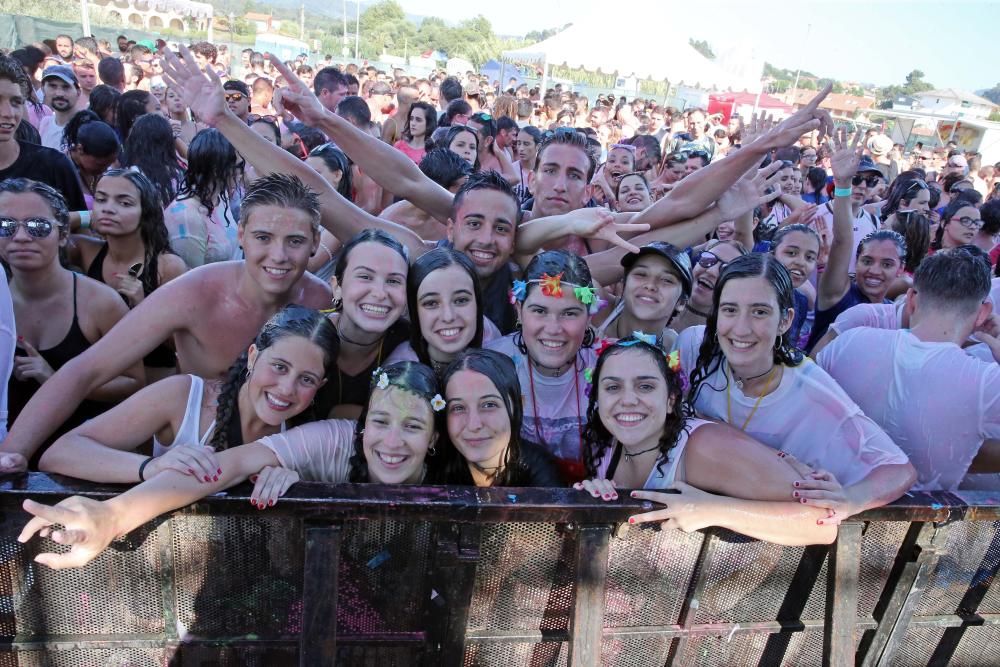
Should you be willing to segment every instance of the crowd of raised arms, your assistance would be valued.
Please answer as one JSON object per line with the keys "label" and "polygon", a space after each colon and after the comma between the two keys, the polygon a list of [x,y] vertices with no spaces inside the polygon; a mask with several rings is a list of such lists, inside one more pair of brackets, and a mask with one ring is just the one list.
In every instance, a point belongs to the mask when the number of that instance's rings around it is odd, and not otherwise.
{"label": "crowd of raised arms", "polygon": [[828,89],[785,120],[724,118],[632,100],[515,86],[490,88],[476,75],[411,77],[405,72],[280,60],[247,50],[239,57],[205,42],[173,51],[160,44],[61,37],[0,56],[0,364],[5,383],[0,472],[40,471],[133,487],[105,503],[74,496],[52,507],[25,501],[32,517],[19,538],[40,534],[73,549],[37,558],[52,567],[82,566],[122,534],[162,514],[249,479],[254,507],[268,509],[296,482],[571,487],[613,503],[623,488],[659,507],[629,520],[688,531],[718,525],[757,539],[792,545],[832,542],[843,519],[916,490],[1000,489],[1000,320],[993,311],[1000,217],[1000,172],[952,146],[904,153],[880,132],[837,128],[820,105]]}

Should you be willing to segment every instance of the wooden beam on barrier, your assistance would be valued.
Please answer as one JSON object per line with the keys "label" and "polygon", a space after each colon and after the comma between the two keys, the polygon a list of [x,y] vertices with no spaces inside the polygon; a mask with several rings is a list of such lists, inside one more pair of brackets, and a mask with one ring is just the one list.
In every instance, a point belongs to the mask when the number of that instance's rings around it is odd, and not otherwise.
{"label": "wooden beam on barrier", "polygon": [[342,532],[339,524],[312,525],[305,522],[305,551],[303,571],[303,609],[302,630],[299,643],[299,663],[301,667],[314,667],[318,665],[331,665],[336,663],[338,576]]}
{"label": "wooden beam on barrier", "polygon": [[611,529],[610,525],[582,525],[577,530],[577,545],[575,569],[576,576],[574,605],[569,627],[570,637],[568,663],[569,667],[598,667],[601,663],[601,653],[609,547]]}
{"label": "wooden beam on barrier", "polygon": [[862,530],[863,524],[859,522],[846,522],[840,525],[837,540],[830,548],[826,600],[826,622],[824,626],[824,645],[823,666],[846,667],[855,663],[859,574]]}

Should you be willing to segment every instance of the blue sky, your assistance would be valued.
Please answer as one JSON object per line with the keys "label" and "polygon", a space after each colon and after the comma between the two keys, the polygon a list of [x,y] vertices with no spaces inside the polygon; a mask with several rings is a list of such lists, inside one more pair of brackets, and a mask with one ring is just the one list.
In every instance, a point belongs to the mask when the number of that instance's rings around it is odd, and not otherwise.
{"label": "blue sky", "polygon": [[490,20],[498,34],[520,34],[562,25],[577,17],[596,16],[609,26],[609,44],[627,44],[626,38],[630,20],[659,20],[686,25],[688,34],[697,39],[704,39],[717,48],[736,41],[750,44],[763,59],[779,67],[803,69],[825,77],[882,84],[901,83],[912,69],[923,70],[926,80],[937,86],[971,90],[989,88],[1000,81],[1000,0],[877,0],[865,2],[854,0],[713,0],[709,2],[683,0],[501,0],[487,3],[447,0],[398,0],[407,13],[440,16],[451,23],[480,14]]}

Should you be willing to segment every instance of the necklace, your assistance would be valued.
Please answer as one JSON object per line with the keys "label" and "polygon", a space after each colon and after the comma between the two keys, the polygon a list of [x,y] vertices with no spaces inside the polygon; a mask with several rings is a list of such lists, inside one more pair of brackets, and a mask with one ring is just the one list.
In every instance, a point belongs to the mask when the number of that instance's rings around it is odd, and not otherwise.
{"label": "necklace", "polygon": [[754,380],[759,378],[770,373],[774,368],[773,364],[768,370],[762,373],[746,378],[737,378],[732,372],[730,367],[730,372],[734,381],[738,388],[742,390],[745,382]]}
{"label": "necklace", "polygon": [[629,462],[633,459],[646,453],[659,449],[659,442],[655,445],[647,449],[638,452],[632,453],[627,450],[623,445],[621,445],[623,454],[626,462]]}
{"label": "necklace", "polygon": [[704,313],[699,311],[689,304],[685,305],[685,310],[690,312],[698,316],[703,318],[708,319],[709,315],[708,313]]}
{"label": "necklace", "polygon": [[[769,376],[764,390],[755,402],[752,409],[740,428],[741,431],[745,431],[747,426],[756,412],[764,396],[769,393],[773,376]],[[727,423],[733,425],[731,410],[731,386],[732,382],[727,382]],[[773,373],[777,366],[777,364],[770,369],[769,373]],[[727,373],[731,380],[731,374]]]}
{"label": "necklace", "polygon": [[370,347],[382,341],[382,337],[368,343],[364,343],[355,341],[343,334],[341,329],[338,325],[337,332],[339,336],[342,340],[359,347]]}

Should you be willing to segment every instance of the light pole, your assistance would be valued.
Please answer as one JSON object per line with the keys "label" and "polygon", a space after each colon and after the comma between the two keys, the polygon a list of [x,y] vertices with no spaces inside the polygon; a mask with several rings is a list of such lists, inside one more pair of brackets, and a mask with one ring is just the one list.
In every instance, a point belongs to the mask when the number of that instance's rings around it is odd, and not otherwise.
{"label": "light pole", "polygon": [[230,47],[234,46],[234,32],[235,16],[233,12],[228,13],[229,26],[230,42]]}

